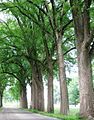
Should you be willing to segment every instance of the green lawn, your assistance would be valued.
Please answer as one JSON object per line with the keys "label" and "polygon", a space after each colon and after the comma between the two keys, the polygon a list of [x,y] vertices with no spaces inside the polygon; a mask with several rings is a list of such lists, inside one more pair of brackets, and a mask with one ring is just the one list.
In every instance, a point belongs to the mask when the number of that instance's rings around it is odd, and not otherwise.
{"label": "green lawn", "polygon": [[[72,109],[70,109],[70,111],[68,115],[69,116],[65,116],[61,114],[60,115],[57,108],[55,111],[55,113],[51,113],[43,112],[35,110],[28,110],[34,113],[42,114],[43,115],[52,117],[57,118],[61,120],[81,120],[83,119],[79,118],[80,117],[76,114],[80,111],[78,109],[74,108]],[[85,120],[84,118],[83,120]]]}

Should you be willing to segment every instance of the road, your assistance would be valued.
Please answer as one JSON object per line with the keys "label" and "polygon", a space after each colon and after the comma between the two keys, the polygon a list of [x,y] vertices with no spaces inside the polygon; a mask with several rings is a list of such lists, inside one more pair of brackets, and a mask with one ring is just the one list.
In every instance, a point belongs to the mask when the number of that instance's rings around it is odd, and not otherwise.
{"label": "road", "polygon": [[2,112],[0,112],[0,120],[58,120],[56,119],[44,116],[37,114],[22,110],[18,109],[10,108],[3,108]]}

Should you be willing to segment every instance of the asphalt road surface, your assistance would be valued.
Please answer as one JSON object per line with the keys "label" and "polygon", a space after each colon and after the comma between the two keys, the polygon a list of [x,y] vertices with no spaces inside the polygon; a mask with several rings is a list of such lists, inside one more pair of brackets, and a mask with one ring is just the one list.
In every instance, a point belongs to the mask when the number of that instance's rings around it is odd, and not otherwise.
{"label": "asphalt road surface", "polygon": [[37,114],[22,110],[18,109],[10,108],[3,108],[2,112],[0,112],[0,120],[58,120],[56,119],[44,116]]}

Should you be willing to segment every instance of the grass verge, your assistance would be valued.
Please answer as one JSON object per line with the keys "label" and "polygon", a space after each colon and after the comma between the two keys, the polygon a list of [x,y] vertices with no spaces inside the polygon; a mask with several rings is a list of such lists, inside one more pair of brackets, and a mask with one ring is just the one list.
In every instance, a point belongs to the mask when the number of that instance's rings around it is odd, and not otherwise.
{"label": "grass verge", "polygon": [[0,108],[0,113],[2,110],[2,108]]}
{"label": "grass verge", "polygon": [[71,109],[69,114],[68,115],[68,116],[63,115],[55,112],[55,113],[42,112],[37,110],[30,110],[32,109],[28,110],[33,113],[41,114],[42,115],[51,117],[60,119],[61,120],[86,120],[84,119],[79,118],[78,114],[77,116],[78,110],[76,109]]}

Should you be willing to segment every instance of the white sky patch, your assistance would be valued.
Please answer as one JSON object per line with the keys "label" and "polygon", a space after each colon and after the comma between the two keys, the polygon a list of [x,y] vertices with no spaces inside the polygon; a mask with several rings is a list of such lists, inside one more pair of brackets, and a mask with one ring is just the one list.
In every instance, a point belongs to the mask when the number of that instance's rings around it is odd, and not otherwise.
{"label": "white sky patch", "polygon": [[28,107],[30,107],[31,103],[31,88],[29,84],[27,86],[27,95]]}
{"label": "white sky patch", "polygon": [[7,15],[5,13],[1,12],[0,13],[0,21],[5,21],[7,19]]}

